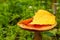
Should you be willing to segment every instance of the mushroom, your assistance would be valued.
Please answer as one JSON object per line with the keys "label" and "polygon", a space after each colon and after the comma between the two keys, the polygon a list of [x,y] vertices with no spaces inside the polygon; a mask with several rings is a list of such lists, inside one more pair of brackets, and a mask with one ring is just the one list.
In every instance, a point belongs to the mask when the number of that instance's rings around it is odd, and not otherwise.
{"label": "mushroom", "polygon": [[[36,24],[31,24],[32,21],[33,23],[34,18],[30,18],[28,19],[19,21],[17,24],[19,26],[23,29],[26,30],[33,31],[34,33],[34,40],[42,40],[42,38],[40,32],[52,29],[53,28],[58,24],[56,23],[52,25],[46,25],[48,24],[44,25]],[[36,19],[36,21],[37,21],[37,20]]]}

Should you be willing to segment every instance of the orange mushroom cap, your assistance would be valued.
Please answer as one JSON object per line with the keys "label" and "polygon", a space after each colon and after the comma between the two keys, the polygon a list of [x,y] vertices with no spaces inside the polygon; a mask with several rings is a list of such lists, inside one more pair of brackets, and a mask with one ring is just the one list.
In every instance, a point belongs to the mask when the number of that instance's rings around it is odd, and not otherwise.
{"label": "orange mushroom cap", "polygon": [[17,23],[17,26],[18,24],[21,28],[26,29],[32,30],[36,30],[40,31],[47,30],[54,28],[57,24],[55,18],[55,16],[49,12],[45,10],[38,10],[33,18],[28,18],[30,19],[23,20]]}
{"label": "orange mushroom cap", "polygon": [[53,25],[39,25],[33,24],[35,25],[31,24],[28,24],[32,22],[33,18],[28,18],[30,19],[23,20],[17,23],[17,25],[24,29],[32,30],[41,31],[47,30],[51,29],[55,27],[57,23]]}

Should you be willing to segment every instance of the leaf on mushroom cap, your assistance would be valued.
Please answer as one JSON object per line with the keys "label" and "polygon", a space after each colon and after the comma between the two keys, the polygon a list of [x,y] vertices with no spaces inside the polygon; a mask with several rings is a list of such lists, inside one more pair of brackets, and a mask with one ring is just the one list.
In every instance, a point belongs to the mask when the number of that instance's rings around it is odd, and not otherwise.
{"label": "leaf on mushroom cap", "polygon": [[33,20],[30,24],[41,24],[39,25],[51,24],[51,25],[56,23],[55,16],[49,12],[45,10],[39,10],[35,13],[35,17],[34,15]]}

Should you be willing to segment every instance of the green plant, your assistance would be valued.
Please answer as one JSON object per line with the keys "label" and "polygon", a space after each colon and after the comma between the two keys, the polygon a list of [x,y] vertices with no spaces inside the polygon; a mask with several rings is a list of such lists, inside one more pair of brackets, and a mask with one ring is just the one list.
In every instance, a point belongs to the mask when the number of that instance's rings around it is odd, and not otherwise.
{"label": "green plant", "polygon": [[[52,12],[51,6],[51,2],[53,1],[49,0],[46,0],[48,1],[43,0],[43,4],[41,1],[42,0],[1,0],[3,1],[0,0],[0,40],[33,40],[33,35],[32,34],[34,33],[27,31],[26,31],[22,29],[18,26],[16,25],[19,20],[26,19],[32,17],[37,10],[40,9],[44,9],[49,11]],[[58,5],[58,9],[56,14],[57,22],[58,23],[57,27],[54,28],[54,29],[44,32],[42,32],[42,34],[43,38],[42,36],[43,40],[44,40],[46,39],[44,38],[49,38],[45,40],[53,40],[52,39],[53,37],[57,39],[57,35],[58,35],[60,35],[60,9],[60,5]],[[58,0],[58,3],[60,3],[60,1]],[[60,36],[59,36],[58,39],[59,40],[60,38],[59,39]]]}

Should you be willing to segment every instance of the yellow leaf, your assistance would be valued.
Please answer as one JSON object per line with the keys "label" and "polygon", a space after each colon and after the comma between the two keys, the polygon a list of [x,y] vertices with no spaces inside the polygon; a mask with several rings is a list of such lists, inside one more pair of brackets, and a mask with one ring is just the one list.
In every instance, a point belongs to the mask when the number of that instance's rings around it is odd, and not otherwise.
{"label": "yellow leaf", "polygon": [[33,16],[33,22],[32,20],[31,24],[41,24],[39,25],[46,24],[55,24],[56,23],[55,16],[49,12],[45,10],[38,10],[35,14],[34,18]]}

